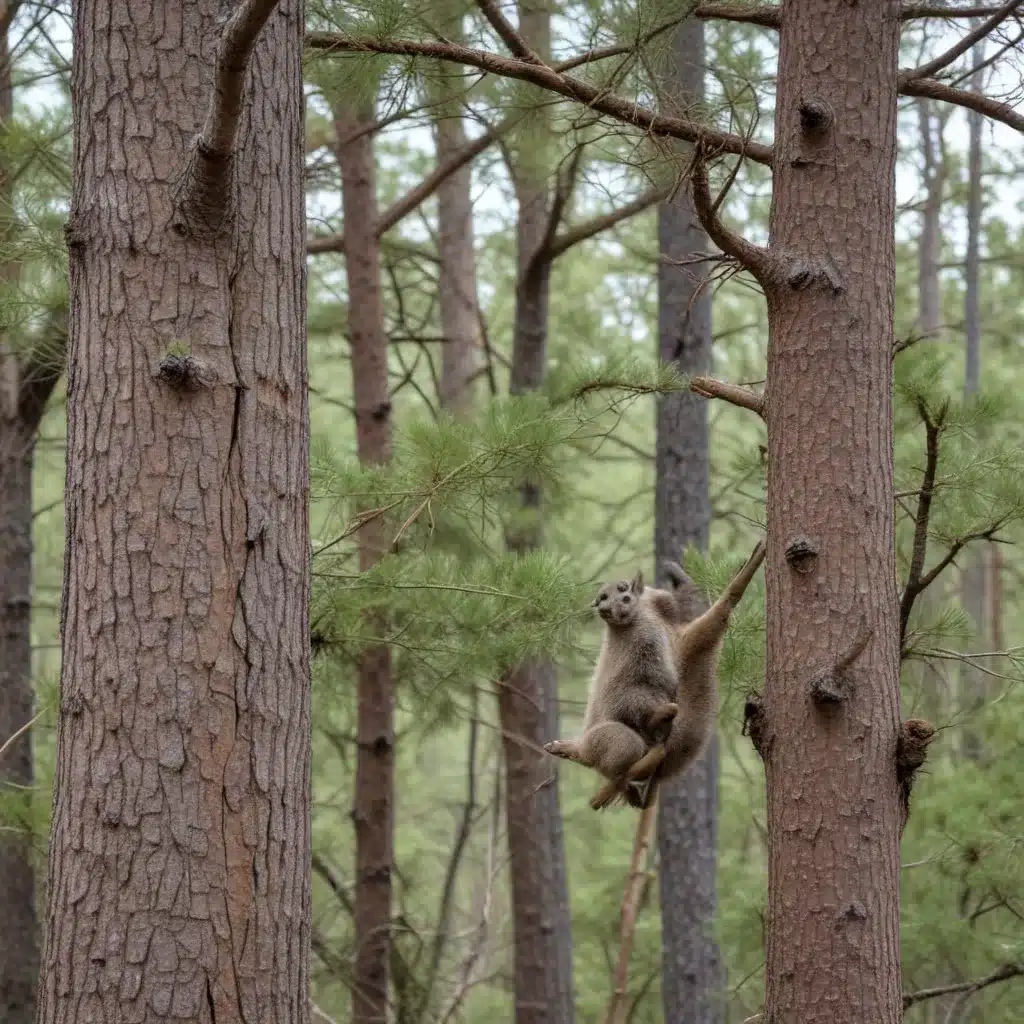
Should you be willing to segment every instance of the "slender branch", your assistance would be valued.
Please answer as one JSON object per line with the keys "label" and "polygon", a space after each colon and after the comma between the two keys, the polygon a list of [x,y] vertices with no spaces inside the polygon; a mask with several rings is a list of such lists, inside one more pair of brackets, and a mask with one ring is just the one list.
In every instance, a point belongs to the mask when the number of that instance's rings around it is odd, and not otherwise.
{"label": "slender branch", "polygon": [[710,377],[699,376],[691,379],[690,384],[690,390],[696,394],[706,398],[718,398],[737,406],[754,412],[765,418],[764,397],[743,386],[721,381]]}
{"label": "slender branch", "polygon": [[920,990],[902,995],[904,1011],[917,1003],[955,993],[974,992],[986,987],[1024,974],[1024,962],[1006,964],[985,977],[978,979]]}
{"label": "slender branch", "polygon": [[618,956],[614,974],[614,984],[605,1017],[605,1024],[622,1024],[625,1018],[629,971],[629,964],[633,946],[640,901],[647,878],[646,862],[650,846],[658,805],[655,801],[643,811],[638,820],[632,856],[621,907]]}
{"label": "slender branch", "polygon": [[926,462],[919,491],[910,567],[900,604],[900,640],[901,646],[906,633],[907,625],[915,600],[927,585],[921,580],[926,556],[929,518],[934,491],[939,452],[939,441],[946,410],[945,404],[934,419],[922,400],[917,406],[926,428]]}
{"label": "slender branch", "polygon": [[1021,4],[1023,0],[1007,0],[994,14],[937,57],[914,69],[907,69],[900,72],[900,85],[916,79],[933,77],[966,53],[980,40],[985,37],[1015,11]]}
{"label": "slender branch", "polygon": [[608,213],[598,216],[565,230],[554,238],[548,250],[548,258],[553,260],[571,248],[599,234],[661,202],[670,194],[671,189],[663,187],[649,190],[623,206]]}
{"label": "slender branch", "polygon": [[744,155],[757,162],[770,166],[772,159],[772,147],[748,141],[738,135],[713,129],[689,118],[660,115],[627,98],[616,95],[562,72],[557,69],[446,42],[368,37],[353,38],[337,33],[316,32],[307,34],[307,46],[327,53],[370,52],[428,58],[472,66],[502,77],[526,81],[583,104],[598,112],[652,133],[692,142],[702,141],[713,151]]}
{"label": "slender branch", "polygon": [[[390,206],[380,215],[376,227],[377,238],[382,235],[411,213],[435,192],[447,178],[471,161],[512,128],[517,118],[508,118],[497,126],[489,130],[454,153],[441,163],[417,185]],[[344,251],[344,233],[337,233],[310,239],[307,243],[307,254]]]}
{"label": "slender branch", "polygon": [[488,22],[495,30],[514,57],[527,62],[543,66],[543,61],[530,47],[526,41],[504,16],[492,0],[477,0],[477,6]]}
{"label": "slender branch", "polygon": [[185,232],[216,232],[229,208],[229,194],[234,146],[242,108],[245,79],[249,61],[258,37],[279,0],[243,0],[227,23],[221,38],[211,101],[202,133],[197,140],[182,182],[178,206],[182,216],[177,226]]}
{"label": "slender branch", "polygon": [[899,91],[900,95],[929,98],[959,106],[976,111],[993,120],[1001,122],[1019,132],[1024,133],[1024,115],[1016,110],[1011,105],[977,92],[955,88],[933,79],[924,78],[901,81]]}
{"label": "slender branch", "polygon": [[755,245],[726,226],[717,212],[721,199],[713,200],[710,191],[703,145],[698,145],[695,152],[691,176],[691,184],[695,211],[702,226],[709,237],[723,252],[737,260],[743,267],[750,270],[763,285],[771,274],[772,262],[767,249]]}
{"label": "slender branch", "polygon": [[902,7],[900,13],[900,19],[905,21],[925,18],[950,19],[968,19],[987,16],[997,11],[998,7],[990,5],[985,5],[969,7],[944,7],[935,5],[923,4],[918,5],[908,4]]}

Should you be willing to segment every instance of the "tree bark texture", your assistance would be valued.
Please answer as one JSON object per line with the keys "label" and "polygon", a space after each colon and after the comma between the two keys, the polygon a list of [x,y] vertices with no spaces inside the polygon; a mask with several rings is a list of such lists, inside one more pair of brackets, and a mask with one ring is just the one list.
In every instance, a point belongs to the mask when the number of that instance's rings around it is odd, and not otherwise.
{"label": "tree bark texture", "polygon": [[[899,12],[897,0],[790,0],[782,7],[770,252],[775,271],[766,290],[770,325],[767,396],[768,445],[767,670],[760,739],[767,777],[769,844],[769,912],[766,973],[766,1019],[772,1024],[895,1024],[902,1019],[899,940],[899,841],[901,810],[894,760],[899,726],[898,621],[895,586],[892,457],[891,357],[894,302],[894,180]],[[869,638],[847,672],[851,697],[837,706],[817,705],[811,700],[812,680],[848,653],[866,631]]]}
{"label": "tree bark texture", "polygon": [[[46,942],[39,1000],[39,1024],[152,1022],[279,1024],[308,1021],[310,897],[310,775],[308,450],[302,58],[304,15],[302,0],[282,0],[259,37],[250,61],[220,232],[193,234],[181,220],[179,183],[210,103],[224,11],[218,0],[140,5],[129,0],[108,0],[74,7],[74,176],[69,224],[70,322],[63,655]],[[190,372],[167,353],[172,344],[191,348]]]}
{"label": "tree bark texture", "polygon": [[[438,189],[438,248],[440,260],[439,301],[443,337],[440,385],[442,405],[456,415],[465,414],[472,405],[474,380],[477,367],[479,329],[472,204],[472,163],[468,163],[446,177]],[[467,140],[462,118],[462,106],[469,83],[463,69],[439,62],[436,69],[438,79],[435,89],[437,104],[434,123],[437,163],[441,165],[465,147]],[[455,5],[454,12],[443,22],[445,37],[459,44],[463,39],[461,6]]]}
{"label": "tree bark texture", "polygon": [[[510,672],[498,694],[506,768],[506,814],[513,906],[516,1024],[571,1024],[574,1018],[571,923],[558,786],[557,762],[543,753],[543,744],[559,734],[557,679],[554,667],[547,659],[529,659]],[[544,157],[547,140],[542,111],[535,111],[527,134],[522,138],[512,175],[519,207],[517,227],[518,267],[510,390],[514,396],[541,386],[545,372],[551,262],[542,252],[551,202]],[[550,52],[550,8],[545,1],[519,4],[519,30],[534,51],[542,56]],[[508,538],[512,550],[526,551],[540,543],[541,495],[529,482],[523,486],[523,504],[537,515],[536,527]]]}
{"label": "tree bark texture", "polygon": [[[715,998],[725,978],[713,930],[715,910],[718,750],[715,739],[688,771],[661,786],[657,836],[658,841],[663,960],[662,991],[665,1020],[710,1024],[723,1020],[723,1004]],[[677,561],[690,543],[706,551],[711,517],[708,414],[706,401],[687,390],[658,396],[656,419],[655,549],[658,586],[669,584],[660,567],[664,560]],[[659,354],[662,361],[675,364],[686,375],[708,374],[712,363],[711,292],[706,288],[697,293],[701,273],[698,268],[674,266],[663,259],[659,266]],[[672,51],[673,64],[665,77],[669,101],[683,108],[704,98],[704,25],[690,18],[677,30]],[[696,217],[689,189],[681,189],[658,210],[659,253],[679,261],[708,248],[707,238]]]}
{"label": "tree bark texture", "polygon": [[[353,813],[356,841],[356,879],[354,901],[355,966],[352,987],[352,1020],[366,1024],[388,1021],[394,815],[394,696],[390,648],[386,645],[367,646],[359,657],[357,695],[357,756]],[[385,463],[391,456],[391,404],[389,396],[387,348],[380,274],[380,249],[376,231],[377,209],[375,148],[372,132],[357,133],[375,121],[372,102],[363,109],[335,108],[336,137],[351,140],[338,147],[338,161],[341,169],[349,323],[358,456],[362,463]],[[380,520],[373,520],[358,533],[360,571],[366,572],[378,561],[387,542]],[[385,622],[376,626],[379,635],[386,635]]]}

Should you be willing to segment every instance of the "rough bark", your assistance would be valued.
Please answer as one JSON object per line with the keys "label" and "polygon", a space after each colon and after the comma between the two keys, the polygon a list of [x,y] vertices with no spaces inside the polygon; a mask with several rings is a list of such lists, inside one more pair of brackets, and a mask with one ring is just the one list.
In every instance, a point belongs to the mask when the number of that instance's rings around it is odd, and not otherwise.
{"label": "rough bark", "polygon": [[[574,1018],[571,924],[558,787],[558,770],[555,760],[544,755],[543,743],[558,734],[557,679],[553,665],[546,659],[531,659],[512,669],[499,692],[499,708],[506,768],[506,816],[513,904],[516,1024],[571,1023]],[[512,174],[519,208],[517,227],[518,266],[510,392],[517,395],[541,386],[546,367],[550,259],[538,259],[547,228],[551,201],[544,164],[547,141],[543,116],[538,112],[532,117],[532,134],[522,135]],[[519,30],[530,47],[542,57],[550,51],[550,8],[542,2],[520,4]],[[540,543],[541,497],[537,488],[527,483],[523,489],[523,505],[537,516],[535,527],[509,537],[509,547],[522,552]]]}
{"label": "rough bark", "polygon": [[[723,1005],[714,998],[725,978],[712,930],[715,912],[718,746],[716,739],[685,774],[661,786],[658,837],[663,959],[662,994],[665,1020],[710,1024],[723,1020]],[[690,543],[706,551],[711,517],[708,414],[705,400],[690,392],[675,392],[658,398],[656,428],[655,550],[660,587],[668,584],[660,569],[663,560],[677,560]],[[663,259],[659,266],[659,356],[687,375],[709,374],[712,360],[711,292],[705,288],[697,295],[700,269],[673,266]],[[683,108],[704,97],[704,25],[693,18],[679,26],[672,51],[673,65],[666,77],[669,100]],[[683,259],[708,247],[707,238],[697,219],[689,190],[680,188],[671,202],[661,204],[658,215],[659,251],[670,259]]]}
{"label": "rough bark", "polygon": [[[766,978],[766,1019],[773,1024],[895,1024],[902,1019],[899,942],[899,839],[902,807],[894,763],[899,724],[898,637],[894,555],[891,376],[894,294],[894,178],[899,10],[896,0],[869,0],[853,6],[836,0],[790,0],[781,10],[775,167],[767,296],[770,329],[766,412],[768,425],[767,679],[758,732],[768,780],[769,894]],[[846,671],[850,699],[831,708],[811,703],[814,677],[837,663],[866,630],[868,642]]]}
{"label": "rough bark", "polygon": [[[966,261],[964,272],[964,323],[965,347],[964,398],[968,402],[975,398],[980,388],[981,364],[980,252],[983,206],[982,157],[982,134],[983,116],[970,110],[967,115],[969,129]],[[971,618],[975,630],[974,649],[985,649],[989,625],[986,621],[987,591],[986,551],[982,548],[965,552],[964,565],[961,580],[961,598],[964,610]],[[987,676],[975,667],[965,664],[961,666],[959,682],[961,710],[969,713],[978,708],[988,695]],[[962,748],[967,756],[977,756],[980,750],[980,740],[969,726],[962,733]],[[984,44],[980,44],[973,49],[972,57],[975,68],[983,59]],[[972,86],[980,92],[980,74],[976,74]],[[990,551],[995,549],[995,544],[988,544]]]}
{"label": "rough bark", "polygon": [[[352,987],[352,1019],[356,1022],[387,1022],[388,1014],[394,815],[394,698],[390,647],[383,645],[365,647],[359,658],[357,693],[357,755],[353,815],[356,839],[356,879],[354,899],[355,966]],[[351,111],[338,104],[334,110],[337,139],[352,139],[339,147],[337,157],[341,170],[352,372],[358,456],[363,463],[385,463],[391,456],[391,407],[388,388],[388,367],[380,273],[380,250],[375,228],[377,216],[376,171],[373,134],[359,131],[374,122],[374,107],[371,102],[361,109]],[[381,555],[386,539],[378,520],[359,531],[360,571],[371,569]]]}
{"label": "rough bark", "polygon": [[[218,0],[151,5],[111,0],[74,6],[74,173],[69,227],[70,313],[63,658],[45,951],[39,999],[39,1024],[179,1020],[278,1024],[308,1021],[310,895],[308,426],[306,361],[301,0],[282,0],[256,41],[242,95],[237,145],[225,176],[221,230],[191,232],[180,211],[182,168],[203,158],[192,149],[210,106],[224,12]],[[173,361],[167,350],[174,342],[191,347],[191,361]]]}
{"label": "rough bark", "polygon": [[[464,414],[472,404],[474,379],[477,367],[479,324],[478,316],[472,204],[472,164],[467,162],[443,180],[438,189],[438,249],[440,260],[439,301],[443,337],[440,385],[442,405],[457,415]],[[467,142],[461,111],[469,81],[462,70],[439,62],[436,71],[438,78],[435,88],[436,105],[434,122],[437,162],[440,167],[465,148]],[[442,27],[446,37],[460,43],[463,39],[461,6],[454,5],[454,12],[448,11]]]}

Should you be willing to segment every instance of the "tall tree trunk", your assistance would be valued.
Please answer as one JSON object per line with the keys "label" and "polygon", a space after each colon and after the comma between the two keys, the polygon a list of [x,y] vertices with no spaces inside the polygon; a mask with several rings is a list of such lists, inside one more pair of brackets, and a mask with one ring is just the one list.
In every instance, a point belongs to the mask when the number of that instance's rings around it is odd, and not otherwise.
{"label": "tall tree trunk", "polygon": [[[716,996],[725,978],[712,929],[715,912],[718,746],[716,739],[684,775],[668,782],[661,789],[658,836],[663,958],[662,992],[665,1020],[712,1024],[724,1019],[724,1005]],[[690,543],[706,551],[711,516],[708,417],[705,401],[687,391],[660,396],[657,403],[656,454],[655,549],[659,586],[667,585],[660,568],[663,560],[677,560]],[[664,258],[659,266],[659,355],[687,375],[707,374],[712,367],[711,292],[705,287],[698,296],[699,271],[672,265]],[[671,72],[666,77],[668,99],[683,109],[704,98],[704,27],[702,21],[686,19],[676,33]],[[669,259],[684,259],[707,248],[707,239],[694,210],[690,191],[679,189],[673,200],[658,207],[659,252]]]}
{"label": "tall tree trunk", "polygon": [[[512,670],[498,693],[506,768],[506,814],[513,906],[516,1024],[572,1024],[573,1016],[571,924],[558,787],[557,762],[543,753],[543,743],[558,734],[557,680],[553,664],[548,659],[530,659]],[[529,128],[521,138],[512,174],[520,213],[517,226],[518,266],[510,392],[515,396],[541,386],[545,372],[551,262],[542,254],[551,201],[547,178],[547,128],[542,109],[532,113]],[[519,30],[531,48],[543,58],[550,52],[550,10],[545,0],[520,3]],[[522,488],[525,509],[536,517],[533,526],[509,537],[509,547],[522,552],[540,544],[541,498],[538,488],[528,483]]]}
{"label": "tall tree trunk", "polygon": [[[55,365],[35,365],[18,353],[8,337],[0,336],[0,744],[24,730],[0,758],[0,786],[5,797],[29,793],[34,781],[32,741],[28,727],[33,711],[31,624],[33,528],[32,476],[35,438],[39,420],[58,375]],[[31,1024],[35,1019],[39,958],[32,836],[15,825],[0,832],[0,942],[0,1019],[11,1024]],[[11,54],[8,43],[9,22],[0,33],[0,240],[9,241],[15,234],[8,136],[13,109]],[[17,286],[20,264],[9,262],[0,265],[0,276],[7,285]]]}
{"label": "tall tree trunk", "polygon": [[[969,141],[968,162],[967,228],[965,270],[964,321],[965,349],[964,398],[968,402],[975,398],[980,388],[981,360],[980,255],[983,207],[982,156],[982,115],[968,110]],[[986,550],[981,549],[964,551],[964,567],[961,579],[961,596],[964,610],[970,617],[974,626],[974,650],[984,649],[989,631],[986,620],[987,594]],[[987,676],[972,665],[962,664],[959,676],[961,710],[969,714],[979,708],[988,695]],[[962,734],[962,748],[965,756],[976,757],[981,749],[980,739],[968,722]],[[971,58],[976,69],[984,56],[984,42],[974,47]],[[976,73],[971,84],[976,91],[981,91],[980,73]],[[990,544],[988,548],[993,551],[996,545]]]}
{"label": "tall tree trunk", "polygon": [[[897,0],[869,0],[853,5],[835,0],[790,0],[782,7],[767,300],[770,326],[766,415],[768,424],[767,681],[758,735],[767,775],[769,858],[766,1018],[774,1024],[895,1024],[902,1019],[899,942],[899,840],[902,812],[895,762],[899,723],[899,658],[894,553],[891,374],[894,297],[894,180],[899,12]],[[812,681],[868,637],[847,673],[850,699],[831,707],[811,702]]]}
{"label": "tall tree trunk", "polygon": [[[354,901],[355,967],[352,990],[352,1020],[377,1024],[388,1020],[394,814],[394,697],[390,649],[386,644],[366,647],[359,659],[357,695],[357,760],[353,811],[356,839],[356,877]],[[375,120],[373,101],[355,111],[336,106],[335,123],[339,145],[337,157],[341,168],[349,322],[358,455],[362,463],[385,463],[391,456],[391,405],[389,396],[388,363],[380,274],[380,248],[376,233],[377,207],[374,135],[363,130]],[[360,570],[366,572],[378,561],[387,542],[379,521],[372,521],[359,532]]]}
{"label": "tall tree trunk", "polygon": [[[472,404],[474,379],[477,367],[479,329],[472,206],[472,163],[468,163],[447,177],[438,188],[440,277],[439,300],[443,337],[440,387],[442,404],[456,415],[464,414]],[[437,162],[440,166],[466,146],[466,137],[461,111],[469,81],[463,69],[439,62],[437,68],[435,127]],[[442,27],[445,37],[455,43],[463,42],[462,7],[456,3],[446,9]]]}
{"label": "tall tree trunk", "polygon": [[918,298],[919,302],[918,325],[920,332],[934,338],[942,328],[942,321],[939,267],[941,252],[941,225],[940,220],[946,172],[946,165],[942,143],[943,121],[933,115],[931,100],[923,98],[916,100],[921,138],[925,195],[921,211],[921,228],[918,244]]}
{"label": "tall tree trunk", "polygon": [[254,44],[249,73],[238,43],[253,38],[259,18],[222,38],[224,6],[217,0],[175,4],[109,0],[73,6],[74,176],[69,224],[70,326],[63,655],[46,942],[39,999],[39,1024],[185,1019],[206,1024],[308,1021],[310,897],[310,775],[308,451],[302,72],[304,13],[301,0],[281,0]]}

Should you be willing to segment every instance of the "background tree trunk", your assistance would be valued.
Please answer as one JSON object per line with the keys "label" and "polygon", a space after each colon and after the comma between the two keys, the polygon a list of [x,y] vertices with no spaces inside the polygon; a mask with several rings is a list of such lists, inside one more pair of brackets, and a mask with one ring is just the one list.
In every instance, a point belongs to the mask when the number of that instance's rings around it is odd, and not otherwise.
{"label": "background tree trunk", "polygon": [[[204,1024],[308,1021],[310,894],[309,776],[310,772],[308,450],[302,59],[304,18],[302,0],[281,0],[255,45],[242,97],[238,138],[218,202],[185,207],[190,179],[217,161],[193,147],[211,102],[224,8],[217,0],[175,5],[112,1],[74,6],[74,178],[69,226],[70,328],[63,657],[46,943],[40,992],[39,1024],[186,1019]],[[172,344],[188,347],[195,362],[184,364]]]}
{"label": "background tree trunk", "polygon": [[[902,1019],[899,940],[899,840],[901,808],[894,763],[899,723],[898,632],[894,566],[891,371],[894,298],[894,175],[899,21],[895,0],[867,0],[855,6],[830,0],[791,0],[782,8],[770,249],[774,271],[767,292],[770,327],[766,416],[768,423],[767,675],[760,738],[768,786],[769,870],[766,1018],[774,1024],[895,1024]],[[849,671],[850,699],[830,709],[811,703],[813,677],[835,663],[867,629],[871,635]],[[817,551],[801,560],[786,553],[802,537]]]}
{"label": "background tree trunk", "polygon": [[[684,775],[662,785],[657,829],[663,953],[662,992],[665,1020],[709,1024],[724,1020],[724,1003],[714,998],[725,978],[713,930],[715,910],[718,744],[715,737],[705,752]],[[668,585],[660,567],[664,559],[677,561],[690,543],[706,551],[711,517],[708,414],[705,400],[687,391],[660,395],[657,405],[656,444],[655,549],[658,586]],[[709,374],[712,360],[711,291],[705,288],[696,296],[700,268],[672,266],[663,259],[659,265],[659,355],[663,361],[675,364],[683,375]],[[673,48],[674,65],[665,77],[667,99],[681,108],[704,99],[704,25],[696,19],[687,19],[677,31]],[[683,259],[708,248],[707,238],[695,214],[689,189],[679,189],[672,201],[661,204],[658,211],[659,252],[670,259]]]}
{"label": "background tree trunk", "polygon": [[[369,646],[360,654],[357,693],[357,758],[353,811],[356,839],[356,875],[354,901],[355,966],[352,987],[352,1021],[379,1024],[388,1020],[394,816],[394,689],[391,671],[391,650],[387,645]],[[382,463],[391,456],[391,404],[389,396],[388,363],[380,274],[380,249],[376,231],[377,207],[374,134],[364,130],[374,122],[374,104],[370,102],[356,112],[339,105],[334,111],[342,185],[349,324],[358,456],[362,463]],[[360,571],[366,572],[378,561],[388,541],[377,519],[358,532]],[[378,635],[386,635],[386,624],[379,624]]]}
{"label": "background tree trunk", "polygon": [[[442,405],[457,415],[464,414],[472,405],[474,380],[477,364],[479,330],[472,204],[472,164],[468,161],[463,167],[446,177],[438,189],[438,204],[440,275],[439,300],[443,337],[440,388]],[[462,117],[462,107],[470,82],[462,69],[438,61],[436,69],[438,80],[435,90],[436,109],[434,122],[437,160],[439,166],[464,148],[467,142]],[[457,43],[463,42],[462,8],[457,3],[447,13],[442,29],[446,37]]]}
{"label": "background tree trunk", "polygon": [[[559,717],[556,673],[549,659],[530,659],[512,670],[498,693],[506,768],[506,814],[513,906],[516,1024],[570,1023],[574,1020],[571,926],[556,760],[543,753],[543,742],[558,735]],[[551,262],[542,252],[547,231],[551,198],[547,178],[548,137],[542,108],[530,114],[512,170],[519,211],[517,227],[518,267],[510,391],[514,396],[541,386],[545,372]],[[545,0],[519,3],[519,30],[533,51],[543,58],[550,52],[550,11]],[[537,517],[533,527],[509,537],[509,547],[524,552],[540,543],[541,495],[533,484],[523,486],[523,507]]]}
{"label": "background tree trunk", "polygon": [[919,330],[928,337],[936,338],[942,327],[941,294],[939,272],[941,253],[941,215],[946,175],[946,163],[943,142],[943,134],[948,108],[943,108],[944,113],[935,117],[930,100],[922,98],[915,101],[920,124],[923,165],[922,173],[925,195],[921,210],[921,228],[918,245],[918,278]]}
{"label": "background tree trunk", "polygon": [[[964,276],[964,329],[965,351],[964,398],[968,403],[977,396],[980,387],[981,357],[980,256],[983,210],[982,115],[968,110],[969,145],[968,152],[967,237]],[[964,611],[970,616],[975,630],[973,650],[983,650],[991,632],[987,620],[987,586],[986,555],[995,551],[996,544],[964,551],[961,592]],[[990,694],[986,675],[973,666],[963,663],[959,675],[959,710],[970,715],[981,707]],[[968,717],[962,736],[961,748],[966,756],[975,757],[981,752],[981,742]],[[976,69],[984,57],[984,43],[973,48],[972,60]],[[976,71],[971,84],[976,91],[981,91],[981,74]]]}
{"label": "background tree trunk", "polygon": [[[59,353],[51,363],[38,362],[17,352],[7,337],[0,336],[0,743],[5,743],[23,728],[27,730],[6,749],[0,762],[0,787],[8,800],[20,790],[26,797],[34,782],[32,738],[29,729],[34,703],[31,639],[33,536],[33,499],[32,476],[35,440],[40,419],[59,374]],[[35,1020],[39,959],[33,838],[29,831],[11,827],[0,832],[0,1012],[0,1019],[11,1024],[31,1024]],[[12,74],[8,18],[0,34],[0,241],[12,240],[16,231],[8,138],[13,112]],[[18,262],[0,264],[0,275],[5,283],[16,286],[21,272]]]}

